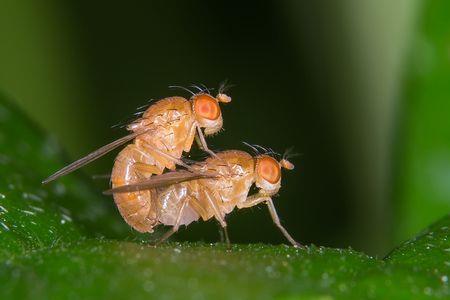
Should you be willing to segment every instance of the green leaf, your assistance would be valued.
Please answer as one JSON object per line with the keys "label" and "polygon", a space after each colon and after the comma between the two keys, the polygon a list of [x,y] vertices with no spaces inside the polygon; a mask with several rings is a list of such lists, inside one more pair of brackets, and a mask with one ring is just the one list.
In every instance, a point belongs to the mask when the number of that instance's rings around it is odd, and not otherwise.
{"label": "green leaf", "polygon": [[283,245],[236,245],[229,251],[221,244],[187,243],[168,243],[155,248],[145,243],[125,241],[124,224],[109,198],[103,198],[80,178],[72,175],[48,186],[41,186],[40,181],[52,171],[61,167],[61,151],[53,140],[44,135],[14,107],[0,97],[0,283],[0,298],[31,298],[35,299],[76,298],[87,299],[110,298],[157,298],[180,299],[194,298],[273,299],[362,299],[366,298],[389,299],[445,298],[449,296],[448,280],[450,265],[450,246],[448,238],[450,217],[446,217],[412,240],[404,243],[394,250],[383,260],[371,257],[351,249],[334,249],[311,246],[299,249]]}
{"label": "green leaf", "polygon": [[60,243],[78,240],[82,235],[93,236],[100,234],[112,237],[121,235],[125,227],[120,225],[114,213],[115,209],[110,200],[106,198],[102,198],[86,184],[74,176],[69,177],[47,186],[42,186],[41,181],[52,171],[61,167],[61,151],[53,139],[42,134],[34,123],[30,122],[26,117],[0,95],[0,249],[0,258],[21,253],[27,250],[53,246]]}
{"label": "green leaf", "polygon": [[[3,293],[19,297],[58,298],[77,296],[84,299],[113,297],[122,298],[142,298],[153,297],[175,299],[198,298],[271,299],[275,297],[294,299],[352,299],[372,298],[381,299],[401,299],[444,298],[450,295],[448,287],[449,257],[448,227],[450,220],[449,216],[417,238],[404,244],[383,261],[349,249],[331,249],[312,246],[300,249],[286,246],[251,245],[234,245],[230,252],[222,245],[211,244],[171,243],[155,248],[145,244],[90,239],[49,249],[33,251],[6,263],[0,271],[0,279],[8,284],[3,285]],[[430,254],[426,244],[434,244],[441,255],[435,255],[433,260],[425,258]],[[414,256],[423,257],[415,261],[406,258]]]}
{"label": "green leaf", "polygon": [[443,276],[450,271],[450,241],[449,237],[450,233],[450,215],[447,215],[446,217],[430,226],[427,230],[420,234],[416,237],[404,243],[392,251],[386,258],[386,260],[396,263],[417,268],[426,268],[422,271],[432,271]]}
{"label": "green leaf", "polygon": [[[327,295],[330,288],[347,282],[366,266],[367,257],[356,252],[317,248],[299,250],[284,246],[266,246],[262,245],[236,246],[229,252],[222,246],[198,244],[168,244],[157,248],[131,243],[89,240],[55,250],[33,252],[15,261],[0,275],[1,279],[10,277],[14,273],[24,274],[14,280],[10,280],[7,287],[3,286],[3,290],[17,292],[16,296],[62,297],[71,291],[82,298],[115,296],[119,298],[144,298],[149,295],[181,299],[198,297],[209,298],[215,296],[241,298],[248,298],[296,295],[300,292],[306,292],[312,295]],[[29,287],[35,285],[41,286],[41,295]]]}

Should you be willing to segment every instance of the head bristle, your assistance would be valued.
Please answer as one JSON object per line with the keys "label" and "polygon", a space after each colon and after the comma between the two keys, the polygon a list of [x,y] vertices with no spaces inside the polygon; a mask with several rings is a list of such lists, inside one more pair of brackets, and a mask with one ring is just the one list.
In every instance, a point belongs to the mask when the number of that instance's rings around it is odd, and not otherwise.
{"label": "head bristle", "polygon": [[208,88],[205,84],[201,83],[200,82],[200,86],[201,86],[203,87],[203,91],[205,91],[209,94],[211,94],[210,91],[215,89],[213,88]]}
{"label": "head bristle", "polygon": [[198,90],[198,93],[202,94],[207,93],[205,94],[211,95],[211,90],[213,90],[213,88],[208,88],[205,84],[201,83],[197,84],[192,84],[188,87],[190,87],[194,88]]}
{"label": "head bristle", "polygon": [[256,144],[252,144],[245,142],[243,142],[243,144],[251,148],[256,156],[261,155],[267,155],[272,157],[277,160],[281,157],[281,155],[273,150],[273,149],[261,146],[261,145]]}
{"label": "head bristle", "polygon": [[260,153],[258,149],[256,148],[251,144],[243,141],[242,143],[248,147],[252,149],[250,150],[252,150],[254,155],[260,155]]}

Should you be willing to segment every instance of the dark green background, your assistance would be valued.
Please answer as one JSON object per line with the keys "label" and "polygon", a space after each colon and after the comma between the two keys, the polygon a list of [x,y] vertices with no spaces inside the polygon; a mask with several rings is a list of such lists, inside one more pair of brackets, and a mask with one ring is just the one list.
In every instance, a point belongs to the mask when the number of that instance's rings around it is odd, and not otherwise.
{"label": "dark green background", "polygon": [[[216,149],[245,149],[241,141],[265,145],[280,151],[292,146],[302,155],[294,159],[296,170],[285,173],[282,190],[275,202],[286,228],[301,242],[328,246],[351,247],[381,256],[396,242],[405,239],[450,210],[450,124],[448,119],[450,106],[450,6],[447,1],[338,1],[225,1],[213,3],[206,1],[144,1],[140,2],[36,1],[32,2],[4,0],[0,10],[0,89],[18,102],[22,108],[65,145],[70,161],[120,136],[125,132],[109,127],[129,117],[137,107],[149,100],[184,93],[167,89],[170,84],[204,83],[213,87],[226,78],[236,85],[229,91],[234,101],[223,109],[226,131],[208,141]],[[229,220],[231,239],[236,242],[284,242],[265,209],[255,208],[230,215]],[[177,235],[180,239],[215,241],[218,236],[214,222],[194,224]],[[88,174],[105,173],[110,170],[114,156],[112,155],[83,170]],[[99,182],[98,193],[106,187],[106,182]]]}

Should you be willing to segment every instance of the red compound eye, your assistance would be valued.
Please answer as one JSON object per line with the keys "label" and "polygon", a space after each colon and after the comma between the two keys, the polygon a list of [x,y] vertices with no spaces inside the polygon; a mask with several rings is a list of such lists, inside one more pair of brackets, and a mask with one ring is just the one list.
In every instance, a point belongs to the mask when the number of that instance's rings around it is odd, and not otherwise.
{"label": "red compound eye", "polygon": [[270,157],[263,157],[259,159],[258,166],[258,174],[267,181],[273,184],[278,182],[281,176],[281,172],[280,167],[277,161],[274,159]]}
{"label": "red compound eye", "polygon": [[208,95],[199,95],[195,100],[194,105],[194,109],[196,114],[204,118],[212,120],[216,120],[220,115],[220,109],[218,104],[216,100],[212,97]]}

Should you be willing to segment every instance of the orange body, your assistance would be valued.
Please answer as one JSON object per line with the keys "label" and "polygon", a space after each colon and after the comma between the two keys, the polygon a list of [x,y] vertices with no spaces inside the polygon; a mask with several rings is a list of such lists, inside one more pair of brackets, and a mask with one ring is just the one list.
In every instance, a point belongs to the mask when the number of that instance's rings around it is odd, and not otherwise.
{"label": "orange body", "polygon": [[[142,232],[152,232],[154,227],[159,224],[174,225],[181,209],[181,205],[186,202],[179,221],[179,225],[186,225],[200,218],[207,220],[215,216],[218,220],[222,219],[236,207],[245,207],[251,185],[258,179],[255,172],[258,159],[245,152],[232,150],[217,153],[217,157],[207,159],[203,162],[193,166],[193,169],[199,172],[214,172],[218,174],[218,178],[199,179],[180,183],[165,187],[130,193],[116,193],[114,196],[124,219],[135,229]],[[261,161],[272,158],[265,156]],[[126,202],[121,200],[126,198]]]}
{"label": "orange body", "polygon": [[[143,178],[147,178],[154,174],[161,174],[165,168],[174,169],[175,165],[173,161],[157,153],[153,149],[158,149],[179,159],[184,151],[189,152],[195,136],[195,118],[192,112],[191,102],[181,97],[170,97],[159,101],[150,107],[138,121],[130,125],[129,129],[135,131],[151,128],[149,132],[139,136],[129,145],[119,153],[115,161],[111,176],[112,186],[116,187],[137,182]],[[139,231],[143,232],[150,231],[153,225],[149,217],[151,205],[147,201],[150,197],[150,191],[142,191],[140,192],[114,195],[114,199],[122,215],[129,224]],[[138,211],[133,207],[139,207]]]}
{"label": "orange body", "polygon": [[[216,97],[210,96],[208,88],[202,89],[195,86],[201,92],[196,94],[191,91],[192,95],[189,101],[181,97],[171,97],[160,100],[148,108],[141,117],[126,128],[133,132],[116,140],[88,154],[57,171],[41,182],[46,184],[58,178],[66,175],[86,165],[103,156],[114,149],[134,139],[134,145],[127,147],[119,156],[119,166],[114,180],[118,183],[126,183],[130,181],[130,177],[137,176],[142,173],[161,174],[165,168],[174,169],[176,164],[186,166],[180,159],[183,151],[189,151],[197,133],[198,142],[203,150],[213,156],[216,154],[207,147],[205,136],[217,133],[222,129],[223,121],[219,103],[231,103],[231,97],[222,93],[225,88],[222,84]],[[126,168],[132,160],[136,164],[131,171]],[[135,172],[140,174],[129,175],[128,172]],[[144,164],[146,168],[142,169]]]}
{"label": "orange body", "polygon": [[[229,97],[220,93],[216,99],[208,94],[195,94],[190,101],[181,97],[171,97],[160,100],[148,108],[141,118],[129,125],[128,129],[135,132],[146,132],[134,138],[134,143],[127,146],[120,152],[115,161],[111,176],[112,188],[136,183],[155,174],[161,174],[166,168],[173,170],[176,166],[176,161],[182,157],[183,152],[189,152],[193,143],[197,130],[201,127],[205,128],[205,134],[214,134],[222,128],[222,116],[218,102],[231,101]],[[143,232],[151,231],[155,221],[150,201],[151,191],[140,191],[123,194],[115,194],[114,199],[122,215],[129,224],[137,230]],[[228,97],[224,101],[223,97]]]}

